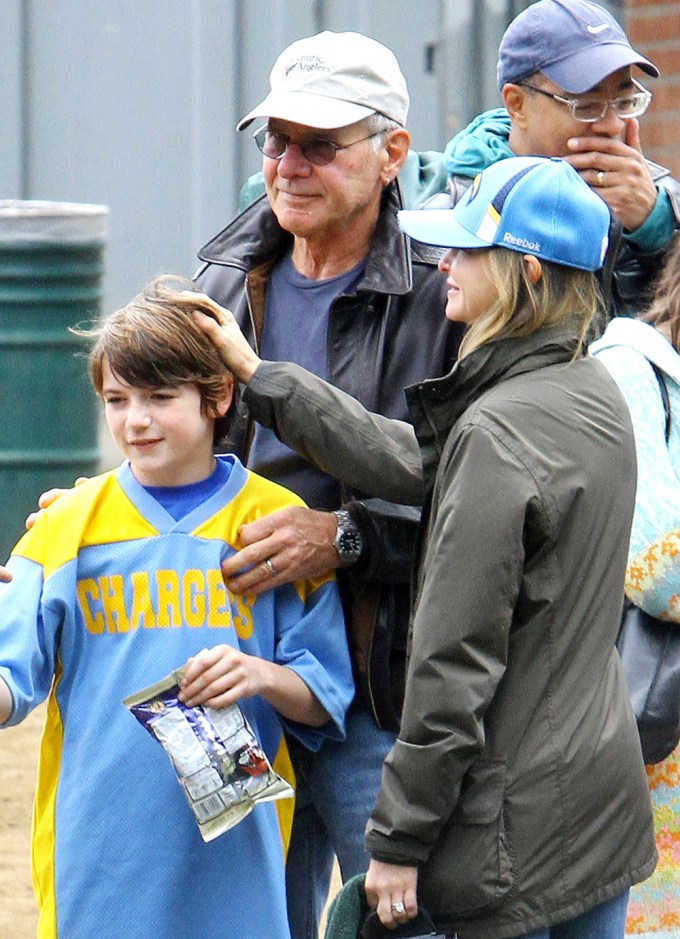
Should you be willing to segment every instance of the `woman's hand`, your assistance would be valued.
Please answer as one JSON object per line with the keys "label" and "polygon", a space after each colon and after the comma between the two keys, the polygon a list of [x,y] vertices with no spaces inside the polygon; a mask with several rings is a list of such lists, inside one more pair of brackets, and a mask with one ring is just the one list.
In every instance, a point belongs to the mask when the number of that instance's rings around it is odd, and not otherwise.
{"label": "woman's hand", "polygon": [[225,365],[239,382],[247,384],[259,365],[261,360],[249,345],[231,311],[222,307],[205,294],[197,294],[187,290],[186,295],[194,304],[198,300],[211,311],[212,316],[197,310],[192,311],[194,320],[201,330],[206,333],[217,349]]}
{"label": "woman's hand", "polygon": [[418,868],[414,866],[404,866],[391,864],[375,860],[371,860],[365,879],[365,890],[369,906],[377,911],[381,923],[388,929],[394,929],[414,918],[418,910],[416,894],[417,888]]}

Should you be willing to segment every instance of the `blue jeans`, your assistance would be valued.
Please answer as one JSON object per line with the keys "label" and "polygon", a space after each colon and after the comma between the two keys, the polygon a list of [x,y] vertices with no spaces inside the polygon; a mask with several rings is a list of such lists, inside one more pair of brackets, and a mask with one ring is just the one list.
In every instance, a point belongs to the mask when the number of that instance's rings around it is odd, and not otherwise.
{"label": "blue jeans", "polygon": [[557,924],[551,927],[526,934],[522,939],[624,939],[626,916],[629,890],[618,896],[595,907],[572,920]]}
{"label": "blue jeans", "polygon": [[318,753],[312,753],[293,741],[288,741],[297,778],[296,799],[292,833],[286,871],[288,911],[292,939],[317,939],[319,922],[328,895],[334,852],[337,856],[343,881],[366,870],[370,858],[364,847],[364,830],[379,788],[383,761],[395,739],[395,734],[377,728],[368,712],[353,703],[346,719],[346,738],[345,742],[325,741]]}

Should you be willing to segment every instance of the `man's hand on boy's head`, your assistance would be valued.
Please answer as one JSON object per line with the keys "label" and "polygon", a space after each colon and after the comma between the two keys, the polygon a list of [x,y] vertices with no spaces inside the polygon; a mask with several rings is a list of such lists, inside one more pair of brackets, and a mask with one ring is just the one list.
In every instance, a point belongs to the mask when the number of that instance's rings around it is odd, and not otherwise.
{"label": "man's hand on boy's head", "polygon": [[301,506],[290,506],[242,526],[240,530],[241,541],[244,547],[237,553],[222,563],[222,571],[226,585],[233,593],[258,595],[285,583],[322,576],[339,566],[339,557],[333,543],[337,528],[337,519],[333,513],[317,511]]}
{"label": "man's hand on boy's head", "polygon": [[[38,500],[39,511],[45,509],[71,490],[63,488],[53,488],[41,494]],[[35,523],[41,511],[30,513],[25,522],[25,526],[27,530],[31,529]],[[78,477],[75,481],[74,486],[80,485],[88,480],[88,477]]]}

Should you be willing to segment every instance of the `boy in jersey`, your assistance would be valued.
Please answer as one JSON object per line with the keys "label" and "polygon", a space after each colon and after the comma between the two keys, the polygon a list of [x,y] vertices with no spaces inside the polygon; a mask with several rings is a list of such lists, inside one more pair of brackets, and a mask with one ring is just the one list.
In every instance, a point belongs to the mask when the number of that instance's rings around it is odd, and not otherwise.
{"label": "boy in jersey", "polygon": [[290,801],[261,804],[234,828],[205,845],[162,748],[140,730],[120,701],[125,697],[187,662],[182,696],[186,704],[219,707],[238,701],[276,771],[290,778],[283,727],[313,750],[326,738],[343,739],[345,711],[354,693],[340,602],[331,577],[285,585],[260,597],[236,596],[224,587],[220,563],[238,550],[240,525],[300,500],[290,492],[247,471],[233,455],[214,457],[213,445],[228,429],[234,384],[210,342],[193,321],[193,310],[209,312],[199,295],[180,292],[189,285],[166,279],[157,281],[92,332],[91,378],[104,403],[108,427],[125,460],[122,465],[75,488],[43,513],[15,548],[8,564],[14,580],[0,586],[0,723],[16,724],[49,695],[35,798],[32,847],[33,877],[40,912],[39,939],[146,939],[150,937],[254,935],[288,939],[283,862],[292,809]]}

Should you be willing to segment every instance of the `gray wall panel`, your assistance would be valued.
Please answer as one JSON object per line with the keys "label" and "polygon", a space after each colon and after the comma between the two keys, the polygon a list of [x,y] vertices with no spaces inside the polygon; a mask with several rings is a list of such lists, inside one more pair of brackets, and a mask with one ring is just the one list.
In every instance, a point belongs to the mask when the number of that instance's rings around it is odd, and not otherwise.
{"label": "gray wall panel", "polygon": [[436,74],[428,70],[432,57],[428,53],[441,35],[443,0],[421,0],[417,4],[411,0],[353,0],[352,4],[344,0],[324,0],[320,3],[323,27],[336,30],[352,29],[367,34],[384,43],[394,51],[406,78],[411,99],[408,123],[415,149],[433,149],[444,144],[437,107],[438,84]]}
{"label": "gray wall panel", "polygon": [[[94,16],[90,2],[59,1],[31,4],[28,37],[29,156],[26,171],[27,193],[32,198],[101,202],[111,206],[111,231],[107,259],[108,276],[107,305],[119,305],[154,274],[169,269],[191,273],[197,240],[213,226],[201,221],[201,208],[214,200],[203,197],[201,184],[209,177],[212,185],[224,186],[222,201],[226,209],[231,197],[226,187],[228,153],[218,153],[224,163],[221,169],[207,159],[208,147],[215,153],[215,128],[197,102],[204,100],[203,87],[210,82],[203,63],[215,61],[214,33],[196,13],[188,15],[187,6],[198,7],[198,3],[122,0],[99,2]],[[225,35],[217,48],[223,63]],[[220,84],[227,85],[229,78],[220,76]]]}
{"label": "gray wall panel", "polygon": [[0,34],[3,38],[3,50],[0,59],[0,93],[2,97],[2,126],[0,132],[0,198],[19,198],[23,191],[24,138],[23,127],[23,83],[24,73],[22,52],[23,48],[23,25],[21,0],[1,0],[0,5]]}

